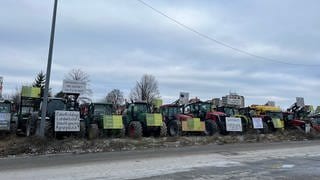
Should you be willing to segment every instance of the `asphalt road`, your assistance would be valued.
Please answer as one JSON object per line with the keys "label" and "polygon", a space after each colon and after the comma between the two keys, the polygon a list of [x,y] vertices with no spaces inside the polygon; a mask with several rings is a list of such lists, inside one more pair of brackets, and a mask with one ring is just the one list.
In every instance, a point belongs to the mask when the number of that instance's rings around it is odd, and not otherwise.
{"label": "asphalt road", "polygon": [[158,149],[152,149],[144,151],[118,152],[87,154],[66,154],[45,156],[5,158],[0,160],[0,179],[307,179],[319,179],[320,173],[320,141],[302,141],[297,142],[241,144],[225,145],[211,145],[180,148]]}

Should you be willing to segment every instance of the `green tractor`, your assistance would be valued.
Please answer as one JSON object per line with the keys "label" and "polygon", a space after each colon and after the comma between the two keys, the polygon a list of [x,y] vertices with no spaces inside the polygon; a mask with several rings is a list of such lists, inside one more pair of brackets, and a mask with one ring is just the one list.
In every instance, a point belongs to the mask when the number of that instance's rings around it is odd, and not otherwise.
{"label": "green tractor", "polygon": [[87,137],[90,139],[94,139],[100,136],[109,135],[121,137],[125,136],[125,128],[123,124],[122,117],[121,115],[116,115],[113,106],[113,104],[109,103],[92,103],[88,104],[83,104],[80,108],[81,118],[83,118],[85,122],[87,131]]}
{"label": "green tractor", "polygon": [[20,100],[21,100],[18,111],[17,118],[18,116],[16,134],[20,136],[31,136],[35,134],[36,133],[36,129],[38,117],[39,109],[40,109],[41,99],[40,95],[41,89],[36,87],[23,86],[22,88]]}
{"label": "green tractor", "polygon": [[123,121],[127,131],[128,136],[134,138],[139,138],[143,136],[147,136],[151,135],[158,136],[166,136],[167,132],[167,127],[165,123],[164,121],[163,123],[162,115],[159,113],[152,113],[158,111],[151,111],[156,109],[158,108],[153,108],[153,106],[145,102],[134,102],[127,105],[126,109],[123,113]]}
{"label": "green tractor", "polygon": [[[51,138],[55,137],[60,139],[66,136],[75,136],[81,138],[85,136],[85,124],[84,120],[80,118],[79,106],[76,100],[78,98],[69,95],[65,98],[49,98],[47,108],[45,126],[45,135],[47,138]],[[40,123],[38,121],[38,128]]]}
{"label": "green tractor", "polygon": [[0,101],[0,132],[11,133],[15,133],[16,127],[16,121],[13,120],[12,111],[13,113],[13,107],[11,102],[7,100],[3,101]]}

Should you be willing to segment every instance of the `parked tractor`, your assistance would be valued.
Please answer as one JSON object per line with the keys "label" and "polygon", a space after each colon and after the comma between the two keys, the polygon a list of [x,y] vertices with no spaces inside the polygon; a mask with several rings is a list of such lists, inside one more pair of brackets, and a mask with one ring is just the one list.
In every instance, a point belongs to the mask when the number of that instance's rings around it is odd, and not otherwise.
{"label": "parked tractor", "polygon": [[125,134],[125,128],[123,124],[122,117],[121,115],[116,115],[113,108],[113,104],[107,103],[91,103],[89,104],[84,104],[80,106],[81,111],[81,118],[83,118],[85,122],[87,131],[87,137],[90,139],[94,139],[100,136],[109,135],[114,135],[119,137],[123,137]]}
{"label": "parked tractor", "polygon": [[160,111],[162,115],[163,119],[166,124],[168,128],[168,134],[171,136],[180,136],[187,133],[203,133],[208,134],[205,127],[205,122],[200,120],[200,118],[194,118],[194,117],[183,114],[182,110],[182,106],[181,106],[177,104],[168,104],[160,107]]}
{"label": "parked tractor", "polygon": [[252,113],[258,117],[261,117],[264,123],[266,123],[267,127],[268,127],[268,131],[284,130],[284,121],[282,112],[280,108],[279,107],[263,105],[252,105],[250,108],[255,111]]}
{"label": "parked tractor", "polygon": [[156,113],[151,110],[155,109],[152,105],[145,102],[132,102],[134,103],[127,104],[126,109],[123,113],[123,122],[126,128],[126,131],[129,137],[138,138],[145,136],[153,135],[156,136],[166,136],[167,132],[167,128],[166,123],[162,121],[162,116],[160,113]]}
{"label": "parked tractor", "polygon": [[258,115],[257,114],[255,110],[256,109],[254,109],[250,107],[239,108],[239,113],[240,115],[245,117],[248,118],[250,123],[249,124],[249,128],[255,129],[254,128],[253,118],[261,118],[262,122],[262,124],[261,129],[258,129],[258,133],[265,133],[263,134],[269,133],[269,129],[266,121],[264,121],[262,116]]}
{"label": "parked tractor", "polygon": [[3,133],[15,133],[16,127],[16,123],[17,123],[13,118],[13,112],[12,114],[13,108],[11,107],[13,107],[11,102],[7,100],[3,101],[0,101],[0,132]]}
{"label": "parked tractor", "polygon": [[306,127],[310,127],[311,124],[309,116],[311,114],[311,110],[307,107],[309,106],[305,106],[304,103],[300,103],[294,102],[287,110],[287,111],[283,113],[285,125],[286,128],[295,128],[305,132],[306,131]]}
{"label": "parked tractor", "polygon": [[34,135],[36,132],[36,124],[38,119],[38,115],[40,107],[41,100],[40,96],[40,92],[41,92],[40,88],[34,87],[23,86],[22,88],[21,95],[20,99],[21,99],[17,116],[18,116],[17,127],[16,133],[17,135],[28,136]]}
{"label": "parked tractor", "polygon": [[[80,118],[79,105],[77,101],[78,95],[69,95],[71,94],[65,96],[65,98],[49,98],[47,108],[45,126],[45,136],[49,138],[55,137],[58,138],[62,138],[65,136],[70,136],[85,137],[85,124],[84,120]],[[38,121],[38,128],[40,123]]]}
{"label": "parked tractor", "polygon": [[216,108],[217,111],[225,113],[228,117],[233,117],[240,118],[241,120],[242,128],[242,132],[245,132],[251,128],[251,130],[253,126],[252,121],[248,116],[240,114],[239,109],[233,106],[221,106]]}
{"label": "parked tractor", "polygon": [[227,134],[226,127],[226,114],[222,112],[217,111],[213,111],[212,103],[206,102],[197,101],[189,104],[185,105],[183,109],[183,114],[190,116],[194,118],[200,118],[201,122],[205,122],[205,130],[207,135],[212,135],[216,133],[216,132],[220,132],[222,134]]}

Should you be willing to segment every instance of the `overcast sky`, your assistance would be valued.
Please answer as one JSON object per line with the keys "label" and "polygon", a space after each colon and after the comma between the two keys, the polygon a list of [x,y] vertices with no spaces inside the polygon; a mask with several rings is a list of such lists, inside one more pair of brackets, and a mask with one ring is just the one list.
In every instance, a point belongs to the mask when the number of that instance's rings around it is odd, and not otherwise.
{"label": "overcast sky", "polygon": [[[65,74],[73,68],[80,68],[90,75],[94,101],[102,99],[108,91],[118,88],[128,95],[137,80],[144,74],[153,74],[158,80],[162,98],[168,103],[177,99],[180,91],[190,92],[191,97],[198,97],[204,100],[222,96],[234,91],[246,97],[246,105],[266,103],[270,99],[285,108],[294,102],[296,96],[303,96],[307,104],[320,105],[320,53],[319,49],[320,31],[320,1],[262,0],[223,1],[219,0],[184,1],[178,0],[144,0],[149,4],[171,17],[200,32],[225,43],[257,55],[285,62],[319,66],[301,66],[270,62],[248,56],[214,43],[195,34],[181,27],[134,0],[59,0],[51,81],[51,86],[54,92],[58,92],[61,88]],[[15,88],[25,84],[31,84],[38,72],[46,68],[53,3],[53,0],[1,0],[0,13],[0,76],[4,76],[4,94],[13,93]]]}

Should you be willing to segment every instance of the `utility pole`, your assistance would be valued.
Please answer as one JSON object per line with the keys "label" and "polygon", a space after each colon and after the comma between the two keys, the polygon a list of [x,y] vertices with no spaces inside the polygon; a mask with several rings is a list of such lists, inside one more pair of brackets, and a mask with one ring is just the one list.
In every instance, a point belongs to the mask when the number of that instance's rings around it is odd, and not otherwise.
{"label": "utility pole", "polygon": [[42,105],[41,118],[39,135],[44,138],[45,136],[45,127],[46,115],[48,99],[49,85],[51,69],[52,59],[53,50],[54,40],[55,31],[56,17],[57,8],[58,0],[54,0],[54,5],[52,21],[51,32],[49,49],[47,66],[46,77],[44,93],[43,101]]}

